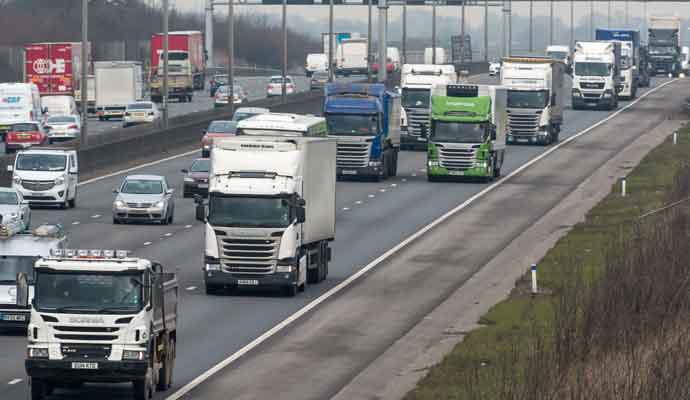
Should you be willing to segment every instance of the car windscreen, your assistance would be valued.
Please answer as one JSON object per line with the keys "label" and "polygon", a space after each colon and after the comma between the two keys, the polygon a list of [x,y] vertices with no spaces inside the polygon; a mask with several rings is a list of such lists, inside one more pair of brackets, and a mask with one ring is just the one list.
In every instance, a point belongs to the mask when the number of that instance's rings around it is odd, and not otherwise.
{"label": "car windscreen", "polygon": [[430,89],[417,89],[403,88],[402,93],[402,100],[401,100],[403,108],[429,108],[430,104]]}
{"label": "car windscreen", "polygon": [[210,160],[208,159],[199,159],[194,161],[190,169],[191,172],[209,172],[210,168]]}
{"label": "car windscreen", "polygon": [[11,130],[15,132],[31,132],[38,131],[39,129],[38,125],[34,123],[17,123],[19,124],[14,124],[11,126]]}
{"label": "car windscreen", "polygon": [[549,95],[547,90],[531,91],[509,90],[507,94],[507,107],[512,108],[544,109],[548,103]]}
{"label": "car windscreen", "polygon": [[0,204],[5,205],[17,205],[19,201],[18,198],[17,194],[13,192],[1,191],[0,192]]}
{"label": "car windscreen", "polygon": [[[282,84],[282,79],[280,78],[271,78],[270,81],[271,84]],[[292,83],[292,81],[290,78],[286,78],[286,84]]]}
{"label": "car windscreen", "polygon": [[18,154],[16,161],[16,169],[26,171],[61,171],[65,169],[67,158],[65,155],[57,154],[33,154],[29,153],[27,154]]}
{"label": "car windscreen", "polygon": [[132,179],[128,179],[122,184],[121,192],[127,194],[161,194],[163,191],[163,186],[160,180]]}
{"label": "car windscreen", "polygon": [[575,75],[580,76],[609,76],[611,69],[611,64],[598,62],[579,62],[575,64]]}
{"label": "car windscreen", "polygon": [[48,124],[61,124],[72,123],[76,123],[76,119],[75,117],[65,116],[56,116],[52,117],[49,117],[47,121]]}
{"label": "car windscreen", "polygon": [[33,282],[34,278],[34,264],[38,257],[28,256],[18,256],[0,255],[0,283],[16,283],[17,273],[26,273],[29,282]]}
{"label": "car windscreen", "polygon": [[226,133],[235,134],[237,126],[237,121],[213,121],[209,126],[207,133]]}
{"label": "car windscreen", "polygon": [[134,103],[127,105],[127,109],[130,110],[146,110],[153,109],[153,104],[149,103]]}
{"label": "car windscreen", "polygon": [[329,135],[358,136],[370,136],[375,135],[378,131],[378,117],[374,114],[326,114],[325,116]]}

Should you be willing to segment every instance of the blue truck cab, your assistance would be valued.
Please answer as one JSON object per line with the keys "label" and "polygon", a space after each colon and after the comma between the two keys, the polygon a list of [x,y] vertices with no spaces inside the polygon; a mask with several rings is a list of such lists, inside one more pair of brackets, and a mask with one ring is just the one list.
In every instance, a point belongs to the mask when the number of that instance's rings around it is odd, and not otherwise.
{"label": "blue truck cab", "polygon": [[328,135],[337,139],[336,169],[338,177],[349,176],[364,176],[382,180],[397,174],[398,153],[400,148],[400,96],[396,93],[387,91],[383,84],[341,84],[333,83],[326,86],[325,91],[324,116],[327,122]]}

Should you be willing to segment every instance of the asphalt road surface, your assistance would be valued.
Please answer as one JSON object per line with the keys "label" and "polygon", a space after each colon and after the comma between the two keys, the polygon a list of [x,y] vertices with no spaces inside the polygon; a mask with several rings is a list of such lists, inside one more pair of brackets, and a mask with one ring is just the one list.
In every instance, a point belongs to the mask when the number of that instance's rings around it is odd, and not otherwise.
{"label": "asphalt road surface", "polygon": [[[63,223],[68,230],[71,246],[83,248],[120,248],[134,251],[135,255],[156,260],[177,271],[182,293],[179,310],[178,350],[173,390],[155,397],[161,400],[238,350],[328,290],[349,277],[420,228],[485,188],[486,184],[454,183],[428,183],[425,176],[425,154],[421,152],[402,152],[397,177],[383,182],[337,182],[337,235],[328,279],[294,298],[286,298],[263,292],[242,292],[226,296],[208,296],[204,294],[202,273],[203,241],[203,226],[194,220],[194,205],[191,199],[181,199],[182,175],[179,170],[187,167],[198,154],[183,156],[136,171],[142,173],[163,174],[177,189],[175,223],[169,226],[149,225],[113,225],[111,215],[112,189],[122,181],[122,174],[80,186],[77,209],[69,210],[46,209],[33,211],[33,223]],[[24,332],[0,335],[0,400],[26,399],[28,386],[23,364],[26,350]],[[131,397],[130,385],[88,385],[81,392],[57,390],[49,399],[126,399]],[[566,138],[596,123],[612,113],[605,111],[581,111],[567,110],[561,138]],[[503,172],[507,174],[547,149],[534,146],[509,146]],[[202,393],[188,398],[226,398],[233,390],[213,379],[201,387]],[[337,385],[324,388],[325,383],[306,391],[305,397],[298,397],[274,386],[266,386],[276,389],[270,397],[286,392],[286,398],[314,398],[337,389]],[[352,349],[325,342],[326,348],[314,348],[315,355],[334,354]],[[657,115],[625,113],[626,118],[644,121]],[[551,170],[551,178],[556,183],[566,168]],[[267,398],[245,391],[242,398]],[[319,109],[295,109],[294,112],[319,113]],[[257,351],[244,361],[248,363],[261,353]],[[247,388],[257,383],[255,379],[246,381]],[[298,386],[312,386],[311,379]],[[417,310],[410,310],[411,315],[423,315]],[[348,381],[340,376],[341,385]],[[482,76],[483,83],[491,81]],[[357,363],[347,366],[357,368]]]}

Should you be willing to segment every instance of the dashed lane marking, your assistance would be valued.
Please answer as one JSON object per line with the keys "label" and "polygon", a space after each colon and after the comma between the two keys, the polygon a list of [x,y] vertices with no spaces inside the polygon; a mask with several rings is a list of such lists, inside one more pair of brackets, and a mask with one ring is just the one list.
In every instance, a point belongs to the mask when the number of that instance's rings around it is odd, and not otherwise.
{"label": "dashed lane marking", "polygon": [[72,225],[79,225],[80,223],[80,221],[76,221],[72,222]]}
{"label": "dashed lane marking", "polygon": [[145,241],[143,245],[145,246],[148,246],[152,244],[152,242],[148,241],[146,243]]}
{"label": "dashed lane marking", "polygon": [[351,209],[347,207],[343,207],[342,209],[343,211],[347,211]]}
{"label": "dashed lane marking", "polygon": [[96,219],[100,218],[102,216],[99,214],[94,214],[96,215],[92,215],[91,218]]}
{"label": "dashed lane marking", "polygon": [[165,237],[169,237],[173,235],[173,233],[165,233],[164,235]]}
{"label": "dashed lane marking", "polygon": [[355,204],[359,204],[357,205],[364,203],[361,201],[356,201]]}
{"label": "dashed lane marking", "polygon": [[183,228],[188,229],[192,228],[192,225],[184,225],[186,226]]}
{"label": "dashed lane marking", "polygon": [[195,286],[189,286],[191,287],[187,287],[186,290],[188,291],[192,291],[198,288]]}
{"label": "dashed lane marking", "polygon": [[8,385],[14,385],[19,383],[23,381],[23,380],[19,378],[15,378],[17,379],[14,379],[8,382]]}
{"label": "dashed lane marking", "polygon": [[369,194],[368,196],[369,198],[373,198],[376,196],[372,194]]}

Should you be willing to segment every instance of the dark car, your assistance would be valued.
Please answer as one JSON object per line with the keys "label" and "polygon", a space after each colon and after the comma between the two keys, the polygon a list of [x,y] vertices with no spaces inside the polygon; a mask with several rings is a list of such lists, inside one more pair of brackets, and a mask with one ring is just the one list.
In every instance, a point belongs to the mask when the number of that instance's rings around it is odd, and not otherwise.
{"label": "dark car", "polygon": [[218,74],[213,76],[209,83],[210,89],[210,97],[214,97],[216,94],[217,89],[221,86],[228,84],[228,75],[226,74]]}
{"label": "dark car", "polygon": [[237,122],[235,121],[217,120],[210,123],[208,129],[204,132],[204,136],[202,138],[202,157],[206,158],[210,156],[211,147],[213,138],[218,137],[224,137],[236,135],[237,126]]}
{"label": "dark car", "polygon": [[204,195],[204,196],[208,194],[208,184],[210,165],[210,161],[208,158],[195,159],[194,161],[189,169],[182,169],[181,172],[185,174],[183,188],[183,197],[187,198],[197,194]]}
{"label": "dark car", "polygon": [[329,80],[329,71],[315,71],[310,79],[310,90],[321,89],[325,87]]}

